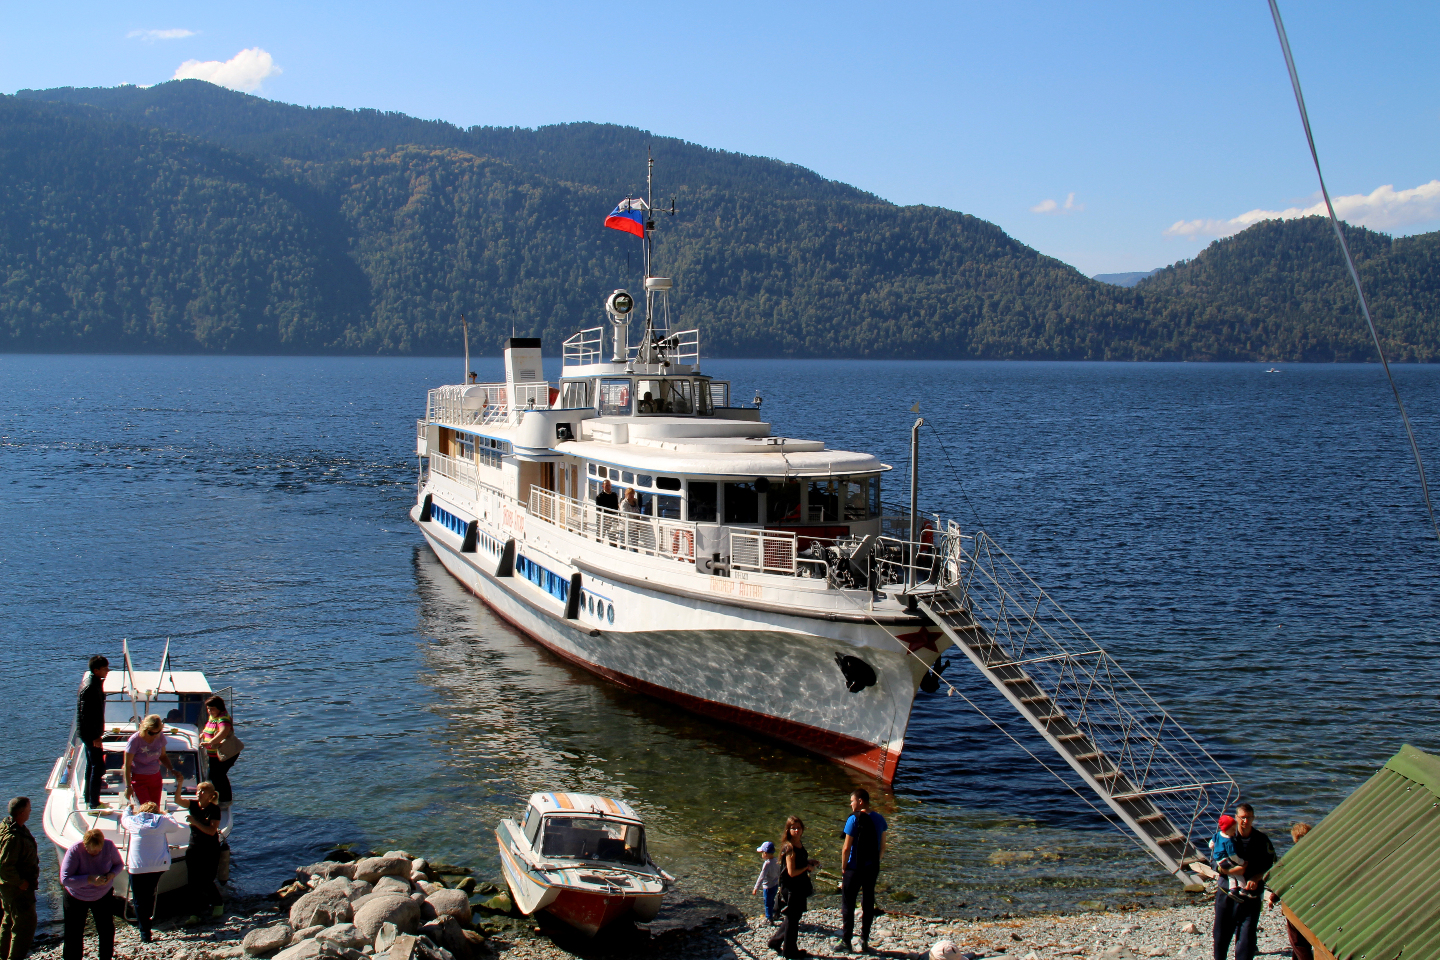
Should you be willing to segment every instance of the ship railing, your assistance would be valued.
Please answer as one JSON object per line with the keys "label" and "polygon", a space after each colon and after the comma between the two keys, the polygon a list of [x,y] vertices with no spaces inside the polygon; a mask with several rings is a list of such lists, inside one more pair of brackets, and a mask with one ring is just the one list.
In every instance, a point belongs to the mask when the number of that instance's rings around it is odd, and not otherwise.
{"label": "ship railing", "polygon": [[644,516],[601,508],[591,502],[581,501],[533,486],[530,492],[529,511],[531,516],[597,542],[619,549],[693,564],[695,560],[696,538],[696,524],[686,521]]}
{"label": "ship railing", "polygon": [[[656,342],[664,359],[674,363],[698,365],[700,350],[698,329],[692,329],[677,332],[661,338]],[[629,362],[639,362],[642,345],[632,345],[627,348],[626,356]]]}
{"label": "ship railing", "polygon": [[603,362],[603,327],[597,326],[580,331],[565,340],[563,344],[563,366],[582,366]]}
{"label": "ship railing", "polygon": [[479,474],[474,462],[469,460],[456,458],[441,454],[432,454],[429,459],[431,473],[459,482],[475,486],[479,485]]}
{"label": "ship railing", "polygon": [[731,552],[731,566],[736,569],[765,573],[795,576],[798,572],[796,535],[791,532],[743,528],[731,528],[729,536]]}
{"label": "ship railing", "polygon": [[478,425],[491,423],[509,418],[506,384],[493,384],[449,385],[429,390],[427,397],[427,421],[463,425]]}

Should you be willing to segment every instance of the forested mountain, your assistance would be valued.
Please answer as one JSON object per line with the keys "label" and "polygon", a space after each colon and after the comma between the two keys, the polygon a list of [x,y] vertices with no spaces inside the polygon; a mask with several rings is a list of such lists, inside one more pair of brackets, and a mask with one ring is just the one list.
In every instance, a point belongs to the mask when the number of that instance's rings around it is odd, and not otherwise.
{"label": "forested mountain", "polygon": [[[1336,278],[1345,278],[1333,240],[1308,221],[1263,224],[1127,289],[1095,282],[975,218],[940,208],[897,206],[794,165],[715,150],[629,128],[588,123],[525,129],[459,127],[382,112],[302,108],[235,93],[198,81],[177,81],[148,88],[29,90],[0,101],[0,350],[448,353],[456,348],[462,311],[481,350],[492,351],[514,330],[544,337],[549,352],[578,327],[598,322],[605,293],[638,282],[639,241],[600,225],[619,196],[642,189],[646,148],[657,157],[657,197],[676,197],[677,217],[659,216],[655,262],[676,278],[679,323],[700,326],[710,355],[1140,359],[1368,359],[1364,330]],[[1440,336],[1426,320],[1437,286],[1434,237],[1400,241],[1353,230],[1374,287],[1388,286],[1377,303],[1400,357],[1431,360]]]}

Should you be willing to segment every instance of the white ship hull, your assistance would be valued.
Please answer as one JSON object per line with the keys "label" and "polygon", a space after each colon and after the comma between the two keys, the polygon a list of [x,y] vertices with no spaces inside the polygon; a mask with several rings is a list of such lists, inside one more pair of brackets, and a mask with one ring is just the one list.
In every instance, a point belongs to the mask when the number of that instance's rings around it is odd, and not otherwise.
{"label": "white ship hull", "polygon": [[[692,568],[678,569],[673,561],[620,551],[627,561],[624,576],[607,576],[596,571],[616,551],[545,524],[507,511],[497,525],[480,520],[479,530],[500,544],[514,537],[517,553],[568,581],[578,573],[586,595],[602,597],[616,619],[595,616],[584,603],[575,619],[566,619],[566,603],[521,575],[501,576],[495,551],[462,552],[462,537],[436,522],[421,522],[419,506],[410,511],[438,559],[463,585],[519,630],[560,656],[620,686],[665,700],[694,712],[800,746],[889,784],[895,777],[917,684],[948,643],[938,632],[903,623],[885,628],[862,616],[845,619],[785,614],[766,609],[766,584],[725,578],[711,589],[743,590],[753,606],[706,600],[665,581],[694,577]],[[481,519],[487,512],[485,504],[466,500],[467,488],[433,475],[425,489]],[[874,669],[875,683],[852,693],[836,656],[856,656]],[[924,644],[914,655],[893,635],[916,637]],[[585,553],[599,554],[587,563]]]}

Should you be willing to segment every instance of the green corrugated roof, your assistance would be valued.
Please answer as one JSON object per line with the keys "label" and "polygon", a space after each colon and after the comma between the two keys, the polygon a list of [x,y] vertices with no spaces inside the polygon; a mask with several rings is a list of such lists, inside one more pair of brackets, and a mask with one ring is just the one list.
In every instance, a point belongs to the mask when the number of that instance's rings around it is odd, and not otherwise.
{"label": "green corrugated roof", "polygon": [[1433,960],[1440,957],[1440,759],[1406,744],[1386,765],[1346,799],[1283,857],[1270,874],[1270,886],[1283,896],[1283,901],[1338,960]]}

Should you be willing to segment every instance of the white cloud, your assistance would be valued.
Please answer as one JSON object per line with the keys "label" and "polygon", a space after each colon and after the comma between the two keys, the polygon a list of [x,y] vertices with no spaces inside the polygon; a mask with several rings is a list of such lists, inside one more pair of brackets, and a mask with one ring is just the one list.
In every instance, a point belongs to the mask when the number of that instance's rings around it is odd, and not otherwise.
{"label": "white cloud", "polygon": [[147,42],[154,42],[160,40],[168,40],[181,39],[197,35],[197,31],[181,28],[166,29],[133,30],[126,35],[130,38],[140,38]]}
{"label": "white cloud", "polygon": [[1031,212],[1041,214],[1065,215],[1085,210],[1084,204],[1075,204],[1075,192],[1070,192],[1063,205],[1052,199],[1047,199],[1030,208]]}
{"label": "white cloud", "polygon": [[[1332,202],[1337,216],[1347,222],[1379,230],[1390,230],[1440,219],[1440,179],[1413,188],[1397,192],[1392,185],[1381,186],[1370,193],[1333,197]],[[1229,236],[1263,220],[1296,218],[1315,215],[1329,216],[1322,198],[1309,207],[1293,207],[1278,211],[1256,209],[1227,220],[1202,219],[1176,222],[1164,231],[1166,236],[1203,237],[1222,237]]]}
{"label": "white cloud", "polygon": [[270,53],[258,47],[244,49],[227,61],[207,61],[187,60],[176,69],[173,79],[200,79],[221,86],[246,92],[256,92],[264,80],[282,72]]}

